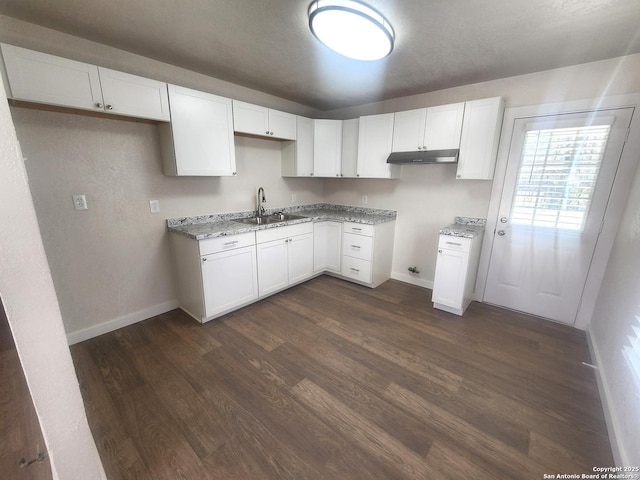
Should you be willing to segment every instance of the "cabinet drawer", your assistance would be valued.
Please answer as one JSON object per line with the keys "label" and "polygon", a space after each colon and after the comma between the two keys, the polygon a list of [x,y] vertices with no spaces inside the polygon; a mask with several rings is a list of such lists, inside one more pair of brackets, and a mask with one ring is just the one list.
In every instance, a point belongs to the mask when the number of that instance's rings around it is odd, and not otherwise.
{"label": "cabinet drawer", "polygon": [[342,269],[342,275],[349,278],[367,283],[371,283],[371,262],[353,257],[343,256]]}
{"label": "cabinet drawer", "polygon": [[346,233],[351,233],[359,235],[363,235],[373,237],[374,235],[374,225],[363,224],[350,222],[345,222],[342,230]]}
{"label": "cabinet drawer", "polygon": [[201,240],[199,242],[200,255],[207,255],[212,253],[216,253],[242,247],[253,245],[255,244],[255,236],[253,232],[242,234],[229,236],[225,236]]}
{"label": "cabinet drawer", "polygon": [[348,233],[343,234],[343,254],[349,256],[369,261],[372,259],[373,243],[373,238],[368,236],[358,235]]}
{"label": "cabinet drawer", "polygon": [[448,235],[440,235],[438,247],[440,249],[445,249],[457,251],[468,252],[471,250],[472,239],[464,237],[459,237]]}
{"label": "cabinet drawer", "polygon": [[256,239],[257,243],[262,243],[271,241],[309,233],[313,233],[313,222],[306,222],[304,223],[296,224],[288,226],[276,227],[260,230],[256,232]]}

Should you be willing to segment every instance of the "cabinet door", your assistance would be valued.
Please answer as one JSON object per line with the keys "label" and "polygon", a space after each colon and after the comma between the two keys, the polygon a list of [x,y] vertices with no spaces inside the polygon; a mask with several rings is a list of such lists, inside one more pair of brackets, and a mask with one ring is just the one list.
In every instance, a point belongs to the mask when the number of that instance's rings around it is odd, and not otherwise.
{"label": "cabinet door", "polygon": [[263,136],[269,136],[269,118],[268,109],[264,107],[234,100],[233,101],[233,111],[234,131],[244,133]]}
{"label": "cabinet door", "polygon": [[314,154],[313,158],[314,170],[314,176],[319,177],[333,177],[340,176],[341,170],[342,130],[342,121],[336,120],[316,119],[314,122]]}
{"label": "cabinet door", "polygon": [[295,141],[283,142],[282,149],[282,177],[308,177],[313,176],[314,151],[314,120],[306,117],[296,116],[296,126],[297,132]]}
{"label": "cabinet door", "polygon": [[256,265],[256,250],[254,245],[202,257],[202,275],[205,305],[205,313],[208,318],[249,302],[258,297],[258,289]]}
{"label": "cabinet door", "polygon": [[469,255],[468,252],[444,249],[439,249],[436,267],[433,292],[432,301],[452,308],[460,309],[462,305],[464,288]]}
{"label": "cabinet door", "polygon": [[461,103],[431,107],[426,110],[426,119],[424,145],[428,150],[455,149],[459,149],[464,114],[465,110],[465,102]]}
{"label": "cabinet door", "polygon": [[395,152],[403,152],[421,150],[425,144],[424,140],[427,115],[427,109],[423,108],[408,111],[396,112],[394,115],[392,150]]}
{"label": "cabinet door", "polygon": [[359,133],[359,119],[357,118],[342,121],[342,132],[341,171],[341,176],[351,178],[355,178],[357,174],[358,137]]}
{"label": "cabinet door", "polygon": [[389,114],[373,115],[360,117],[359,124],[358,155],[358,169],[357,176],[365,178],[398,178],[400,172],[397,165],[390,165],[385,162],[391,152],[392,145],[394,114]]}
{"label": "cabinet door", "polygon": [[460,151],[456,179],[472,179],[491,180],[493,177],[504,109],[504,104],[501,97],[466,102],[460,146]]}
{"label": "cabinet door", "polygon": [[276,110],[268,109],[269,129],[269,135],[279,139],[292,140],[296,140],[297,136],[296,121],[296,116],[292,114]]}
{"label": "cabinet door", "polygon": [[162,152],[165,156],[165,173],[176,175],[209,176],[227,176],[236,174],[235,151],[233,133],[232,100],[225,98],[169,84],[169,95],[172,115],[171,128],[173,143],[173,152]]}
{"label": "cabinet door", "polygon": [[314,272],[329,271],[340,273],[341,269],[342,226],[341,222],[323,221],[325,222],[318,222],[314,224]]}
{"label": "cabinet door", "polygon": [[264,296],[287,287],[288,285],[287,239],[281,239],[258,244],[257,249],[258,279],[259,296]]}
{"label": "cabinet door", "polygon": [[8,96],[14,99],[98,111],[103,111],[103,101],[98,70],[96,66],[9,45],[2,44],[1,47],[10,89]]}
{"label": "cabinet door", "polygon": [[295,236],[288,239],[288,280],[290,285],[307,279],[313,275],[314,267],[313,261],[314,253],[314,242],[313,233]]}
{"label": "cabinet door", "polygon": [[105,110],[110,113],[169,122],[170,118],[167,89],[167,84],[162,82],[101,67],[98,67],[104,102]]}

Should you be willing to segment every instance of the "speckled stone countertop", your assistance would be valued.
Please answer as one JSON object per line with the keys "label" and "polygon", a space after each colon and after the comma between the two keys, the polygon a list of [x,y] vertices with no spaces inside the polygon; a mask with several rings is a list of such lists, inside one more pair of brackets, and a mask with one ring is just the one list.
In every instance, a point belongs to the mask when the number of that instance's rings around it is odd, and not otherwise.
{"label": "speckled stone countertop", "polygon": [[466,217],[455,217],[455,223],[441,229],[439,234],[458,237],[475,238],[484,232],[486,223],[485,219]]}
{"label": "speckled stone countertop", "polygon": [[304,218],[285,221],[263,225],[248,225],[233,220],[254,216],[255,211],[167,219],[168,230],[197,240],[233,235],[301,223],[331,220],[345,222],[350,222],[374,225],[396,220],[396,211],[327,204],[312,204],[286,208],[265,210],[265,215],[281,212],[296,215],[303,216]]}

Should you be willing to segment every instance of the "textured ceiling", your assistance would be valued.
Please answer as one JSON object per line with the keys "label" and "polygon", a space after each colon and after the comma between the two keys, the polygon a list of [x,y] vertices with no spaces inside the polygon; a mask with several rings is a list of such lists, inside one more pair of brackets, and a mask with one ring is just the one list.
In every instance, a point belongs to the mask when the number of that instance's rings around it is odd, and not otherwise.
{"label": "textured ceiling", "polygon": [[272,94],[322,110],[328,110],[380,100],[631,54],[640,52],[640,0],[371,0],[367,2],[390,19],[396,32],[396,48],[390,56],[379,62],[359,62],[346,59],[329,51],[312,36],[307,27],[308,0],[0,0],[0,14],[47,27]]}

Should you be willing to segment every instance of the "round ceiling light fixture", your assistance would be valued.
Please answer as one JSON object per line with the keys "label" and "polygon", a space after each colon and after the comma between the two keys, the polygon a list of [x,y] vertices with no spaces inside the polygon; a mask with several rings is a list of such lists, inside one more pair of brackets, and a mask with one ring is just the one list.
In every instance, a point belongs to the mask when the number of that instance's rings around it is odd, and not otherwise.
{"label": "round ceiling light fixture", "polygon": [[315,0],[310,4],[308,12],[309,18],[309,28],[316,38],[329,48],[342,55],[352,59],[369,61],[382,59],[390,54],[394,46],[395,34],[391,25],[384,16],[364,3],[354,0]]}

